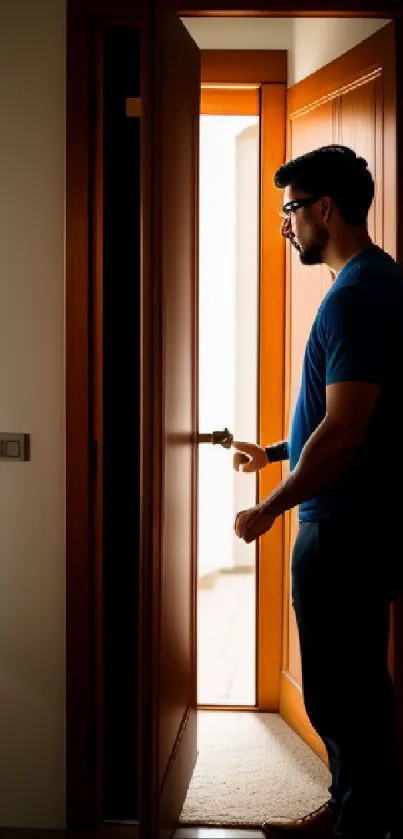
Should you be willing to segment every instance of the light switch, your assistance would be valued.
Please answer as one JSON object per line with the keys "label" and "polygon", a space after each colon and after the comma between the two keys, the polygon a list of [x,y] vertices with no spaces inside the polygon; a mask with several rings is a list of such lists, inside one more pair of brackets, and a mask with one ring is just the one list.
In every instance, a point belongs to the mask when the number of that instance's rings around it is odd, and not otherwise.
{"label": "light switch", "polygon": [[30,459],[30,435],[22,433],[0,433],[0,460],[8,460],[25,461]]}

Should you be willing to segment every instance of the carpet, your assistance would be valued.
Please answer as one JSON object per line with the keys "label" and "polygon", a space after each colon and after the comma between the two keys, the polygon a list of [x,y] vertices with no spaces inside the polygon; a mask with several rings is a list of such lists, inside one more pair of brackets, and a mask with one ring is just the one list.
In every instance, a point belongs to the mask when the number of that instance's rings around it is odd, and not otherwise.
{"label": "carpet", "polygon": [[263,820],[273,817],[299,818],[318,807],[329,798],[330,773],[327,767],[287,725],[278,714],[263,713],[202,711],[198,715],[198,758],[180,818],[180,824],[216,825],[258,827]]}

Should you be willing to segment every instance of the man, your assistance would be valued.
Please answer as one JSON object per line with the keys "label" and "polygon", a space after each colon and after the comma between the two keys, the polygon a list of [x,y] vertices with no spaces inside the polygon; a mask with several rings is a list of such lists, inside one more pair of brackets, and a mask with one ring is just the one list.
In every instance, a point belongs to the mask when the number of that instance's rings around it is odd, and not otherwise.
{"label": "man", "polygon": [[292,558],[292,599],[299,631],[304,701],[307,715],[327,748],[331,777],[330,800],[313,813],[297,821],[273,820],[262,825],[266,836],[337,837],[347,839],[381,839],[390,832],[397,837],[399,810],[393,688],[388,669],[389,605],[401,587],[402,565],[399,524],[403,509],[402,467],[403,453],[398,434],[403,386],[403,274],[392,258],[371,242],[366,221],[374,194],[374,184],[366,162],[345,146],[327,146],[284,164],[275,175],[275,186],[284,190],[282,235],[291,241],[304,265],[327,264],[334,283],[321,303],[306,346],[299,397],[296,403],[289,440],[265,449],[251,444],[233,443],[251,458],[244,471],[256,471],[271,461],[290,457],[290,473],[260,505],[237,514],[234,528],[238,537],[249,543],[269,530],[279,515],[298,504],[300,527]]}

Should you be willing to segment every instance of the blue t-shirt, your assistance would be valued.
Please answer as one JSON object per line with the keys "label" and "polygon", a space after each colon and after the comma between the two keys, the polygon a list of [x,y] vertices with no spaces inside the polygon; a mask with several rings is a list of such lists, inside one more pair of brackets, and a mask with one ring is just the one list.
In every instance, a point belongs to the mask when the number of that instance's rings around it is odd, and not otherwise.
{"label": "blue t-shirt", "polygon": [[390,504],[390,482],[403,466],[403,453],[397,437],[401,421],[403,386],[403,272],[394,260],[377,246],[373,246],[351,259],[343,269],[321,303],[308,340],[304,357],[300,390],[293,416],[289,445],[291,470],[295,467],[306,442],[324,418],[326,411],[326,385],[344,381],[359,381],[381,384],[381,391],[368,427],[364,444],[360,449],[353,465],[338,483],[329,490],[301,504],[299,510],[300,521],[313,521],[339,513],[360,508],[371,516]]}

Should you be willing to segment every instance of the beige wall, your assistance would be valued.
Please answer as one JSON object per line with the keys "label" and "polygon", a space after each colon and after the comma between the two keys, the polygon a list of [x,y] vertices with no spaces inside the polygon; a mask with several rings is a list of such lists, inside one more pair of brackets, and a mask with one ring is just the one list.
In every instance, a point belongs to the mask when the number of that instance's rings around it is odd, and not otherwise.
{"label": "beige wall", "polygon": [[293,21],[294,28],[293,46],[289,62],[289,86],[310,75],[323,66],[346,52],[371,35],[390,21],[375,19],[363,19],[298,18]]}
{"label": "beige wall", "polygon": [[65,0],[0,0],[0,430],[31,433],[32,455],[30,463],[0,462],[0,826],[63,827],[65,819],[65,605],[64,402],[64,179],[65,157]]}

